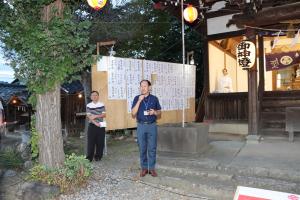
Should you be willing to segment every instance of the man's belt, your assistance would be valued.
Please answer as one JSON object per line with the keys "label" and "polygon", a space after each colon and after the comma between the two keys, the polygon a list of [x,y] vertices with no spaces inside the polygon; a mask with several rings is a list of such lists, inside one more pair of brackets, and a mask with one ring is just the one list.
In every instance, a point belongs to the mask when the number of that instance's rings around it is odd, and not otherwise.
{"label": "man's belt", "polygon": [[152,124],[156,122],[157,121],[148,121],[150,122],[146,121],[138,121],[139,124]]}

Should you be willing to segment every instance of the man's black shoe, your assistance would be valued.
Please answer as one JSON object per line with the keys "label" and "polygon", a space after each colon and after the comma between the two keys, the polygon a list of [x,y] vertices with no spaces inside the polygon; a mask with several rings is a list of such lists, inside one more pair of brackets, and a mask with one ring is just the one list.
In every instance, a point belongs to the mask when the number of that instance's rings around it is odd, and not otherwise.
{"label": "man's black shoe", "polygon": [[100,161],[101,159],[97,157],[93,159],[96,161]]}

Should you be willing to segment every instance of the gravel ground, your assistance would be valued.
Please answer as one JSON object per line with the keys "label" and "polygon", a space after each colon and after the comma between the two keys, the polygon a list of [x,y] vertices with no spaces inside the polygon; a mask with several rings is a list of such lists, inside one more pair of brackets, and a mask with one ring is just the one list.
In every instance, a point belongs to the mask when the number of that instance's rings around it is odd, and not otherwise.
{"label": "gravel ground", "polygon": [[[197,199],[181,194],[185,193],[176,189],[159,185],[154,185],[150,183],[147,183],[145,179],[139,177],[139,161],[137,145],[132,141],[119,141],[108,147],[108,155],[103,158],[101,162],[93,162],[94,172],[86,187],[72,194],[62,195],[58,198],[61,200],[124,200],[139,200],[143,199],[156,200],[183,199]],[[154,178],[149,175],[146,176],[150,177]]]}

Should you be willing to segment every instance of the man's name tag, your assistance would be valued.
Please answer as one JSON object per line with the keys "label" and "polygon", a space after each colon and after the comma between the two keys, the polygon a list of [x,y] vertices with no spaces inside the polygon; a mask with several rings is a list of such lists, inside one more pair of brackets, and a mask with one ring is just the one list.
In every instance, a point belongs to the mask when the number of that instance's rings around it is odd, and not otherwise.
{"label": "man's name tag", "polygon": [[102,127],[106,127],[107,125],[105,121],[103,122],[99,122],[101,128]]}
{"label": "man's name tag", "polygon": [[146,116],[150,114],[149,113],[148,111],[144,111],[144,115]]}

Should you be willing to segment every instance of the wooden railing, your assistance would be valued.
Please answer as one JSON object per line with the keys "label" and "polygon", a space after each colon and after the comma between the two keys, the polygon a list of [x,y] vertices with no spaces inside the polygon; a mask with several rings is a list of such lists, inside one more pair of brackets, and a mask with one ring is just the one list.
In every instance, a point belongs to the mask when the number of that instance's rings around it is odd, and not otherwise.
{"label": "wooden railing", "polygon": [[208,94],[207,89],[203,88],[200,99],[199,100],[197,106],[197,108],[195,120],[197,122],[203,122],[205,115],[205,102],[207,95]]}
{"label": "wooden railing", "polygon": [[248,119],[248,95],[247,91],[242,93],[221,93],[209,94],[205,103],[205,120],[239,120],[243,121]]}

